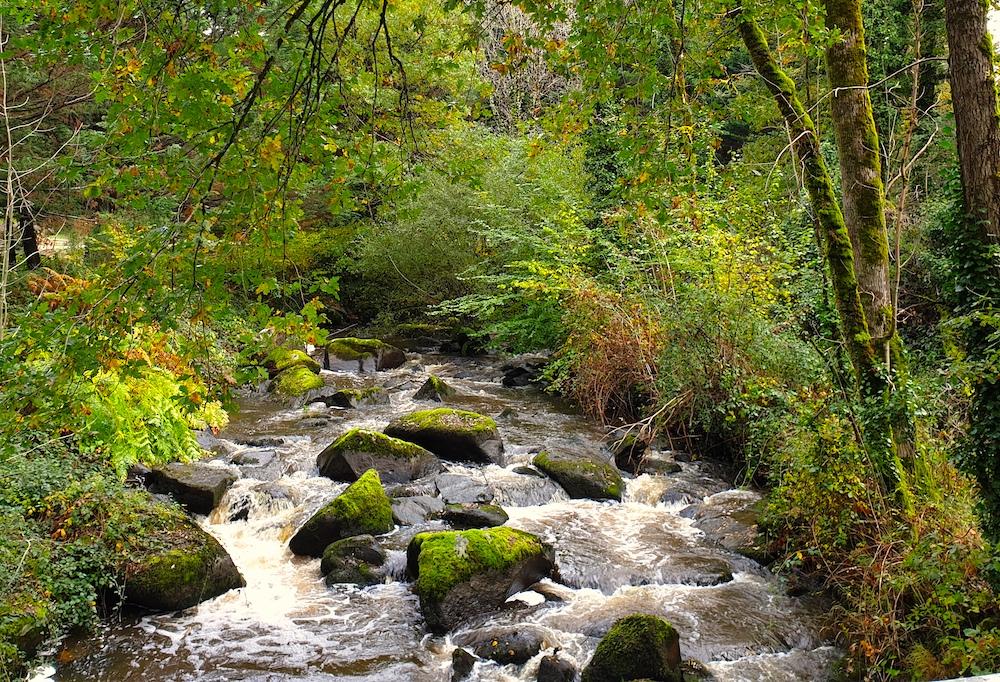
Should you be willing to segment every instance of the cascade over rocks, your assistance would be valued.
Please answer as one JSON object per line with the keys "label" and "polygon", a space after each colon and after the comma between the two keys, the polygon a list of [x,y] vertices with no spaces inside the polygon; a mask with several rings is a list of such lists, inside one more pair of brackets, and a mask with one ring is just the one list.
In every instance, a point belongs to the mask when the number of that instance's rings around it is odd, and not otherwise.
{"label": "cascade over rocks", "polygon": [[376,570],[386,562],[387,555],[372,535],[359,535],[334,542],[327,546],[323,553],[320,570],[325,577],[326,584],[351,583],[361,585],[371,585],[380,583],[382,579]]}
{"label": "cascade over rocks", "polygon": [[393,529],[392,509],[376,470],[369,469],[343,492],[316,512],[290,539],[289,548],[295,554],[319,557],[330,543],[352,536],[367,534],[375,535],[388,532]]}
{"label": "cascade over rocks", "polygon": [[445,505],[441,518],[452,527],[460,530],[467,529],[502,526],[509,518],[506,512],[500,507],[496,505],[471,502],[473,503],[452,503]]}
{"label": "cascade over rocks", "polygon": [[624,489],[624,483],[617,469],[597,455],[580,454],[552,451],[542,451],[533,458],[532,464],[558,483],[567,493],[572,498],[621,500]]}
{"label": "cascade over rocks", "polygon": [[461,462],[500,463],[504,447],[495,422],[490,417],[469,411],[447,408],[416,411],[393,421],[383,430],[387,435],[418,444],[446,460]]}
{"label": "cascade over rocks", "polygon": [[500,608],[509,597],[551,574],[554,569],[554,551],[530,533],[506,527],[479,530],[451,531],[420,533],[411,540],[407,550],[407,572],[414,580],[413,588],[419,599],[422,613],[431,632],[444,633],[470,618],[490,613]]}
{"label": "cascade over rocks", "polygon": [[378,339],[366,339],[350,337],[343,337],[331,341],[325,346],[323,364],[324,369],[343,370],[356,370],[361,372],[382,371],[396,368],[402,365],[406,360],[405,352]]}
{"label": "cascade over rocks", "polygon": [[348,431],[321,452],[316,459],[321,475],[339,481],[354,482],[368,469],[375,469],[384,483],[402,483],[440,472],[444,467],[434,454],[416,444],[388,436],[382,433],[355,428]]}
{"label": "cascade over rocks", "polygon": [[645,679],[661,682],[683,682],[678,632],[663,618],[651,615],[637,614],[618,619],[597,646],[594,656],[581,674],[583,682],[616,682]]}
{"label": "cascade over rocks", "polygon": [[157,548],[131,560],[127,567],[123,596],[124,604],[156,611],[168,611],[184,609],[246,584],[229,555],[219,542],[178,510],[162,505],[157,505],[146,524]]}
{"label": "cascade over rocks", "polygon": [[238,477],[229,468],[213,466],[203,462],[181,463],[174,462],[151,470],[146,476],[146,484],[152,492],[170,495],[191,513],[207,515],[218,505],[225,493]]}

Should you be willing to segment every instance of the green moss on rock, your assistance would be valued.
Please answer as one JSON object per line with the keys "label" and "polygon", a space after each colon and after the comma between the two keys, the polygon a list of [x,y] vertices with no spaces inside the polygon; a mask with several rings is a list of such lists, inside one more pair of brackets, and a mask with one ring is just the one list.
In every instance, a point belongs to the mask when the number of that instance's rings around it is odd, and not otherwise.
{"label": "green moss on rock", "polygon": [[412,398],[415,400],[429,400],[438,402],[442,402],[447,398],[452,396],[456,393],[455,389],[438,377],[434,375],[430,375],[423,385],[417,391]]}
{"label": "green moss on rock", "polygon": [[325,385],[323,379],[308,368],[303,366],[294,366],[278,374],[272,385],[272,390],[280,395],[288,397],[297,397],[303,395],[309,391],[321,388]]}
{"label": "green moss on rock", "polygon": [[126,570],[124,597],[126,603],[157,611],[182,610],[230,590],[245,586],[245,582],[226,551],[216,539],[200,528],[178,510],[164,506],[155,512],[157,518],[150,519],[149,530],[158,536],[158,542],[150,544],[150,549],[132,559]]}
{"label": "green moss on rock", "polygon": [[357,360],[376,355],[381,350],[388,345],[377,339],[368,339],[348,337],[333,340],[327,344],[326,348],[330,355],[341,360]]}
{"label": "green moss on rock", "polygon": [[617,620],[599,644],[591,661],[583,671],[582,682],[620,682],[624,680],[648,679],[664,682],[683,682],[678,634],[671,624],[662,618],[644,614],[636,614]]}
{"label": "green moss on rock", "polygon": [[474,412],[444,407],[410,413],[390,423],[384,431],[388,435],[415,443],[422,446],[441,457],[452,461],[499,462],[503,446],[495,421],[490,417]]}
{"label": "green moss on rock", "polygon": [[378,471],[370,469],[363,474],[342,493],[315,513],[292,538],[289,544],[291,551],[299,555],[321,556],[325,548],[332,542],[348,537],[367,534],[376,535],[390,531],[393,527],[391,504],[382,486]]}
{"label": "green moss on rock", "polygon": [[356,481],[368,468],[374,468],[382,480],[392,483],[407,482],[419,477],[440,471],[442,467],[437,457],[426,449],[410,442],[390,437],[382,433],[355,428],[344,434],[317,456],[317,464],[322,475],[338,481]]}
{"label": "green moss on rock", "polygon": [[320,363],[301,350],[278,347],[270,352],[265,359],[264,365],[268,370],[272,377],[284,371],[293,367],[304,367],[315,373],[320,372]]}
{"label": "green moss on rock", "polygon": [[553,479],[563,487],[571,498],[602,499],[621,500],[624,484],[620,474],[616,468],[599,457],[586,455],[577,455],[542,451],[532,461],[533,465]]}

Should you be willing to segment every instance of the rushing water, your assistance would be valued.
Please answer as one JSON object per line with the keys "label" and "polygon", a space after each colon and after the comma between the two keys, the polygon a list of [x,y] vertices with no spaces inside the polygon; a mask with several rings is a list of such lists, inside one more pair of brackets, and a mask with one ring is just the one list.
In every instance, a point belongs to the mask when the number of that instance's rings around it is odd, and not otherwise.
{"label": "rushing water", "polygon": [[[453,500],[493,497],[510,514],[508,525],[536,533],[555,547],[561,583],[546,581],[476,627],[513,625],[540,630],[546,642],[582,668],[613,620],[635,612],[663,615],[678,627],[683,657],[699,659],[717,680],[821,680],[833,677],[838,654],[820,635],[822,615],[816,607],[785,595],[779,583],[756,563],[723,549],[680,512],[693,500],[725,507],[753,493],[732,490],[695,464],[683,464],[679,474],[630,478],[623,503],[571,500],[550,480],[517,472],[540,446],[596,450],[605,437],[593,424],[532,389],[502,389],[494,363],[425,355],[396,370],[367,376],[324,372],[328,382],[344,386],[374,384],[389,388],[390,403],[345,410],[314,406],[291,409],[251,395],[223,437],[212,443],[220,466],[236,466],[242,475],[213,514],[198,521],[227,548],[248,585],[178,614],[157,615],[109,624],[97,636],[69,645],[57,658],[56,680],[269,680],[436,681],[450,678],[451,638],[426,635],[417,602],[403,578],[405,544],[415,532],[444,526],[439,522],[399,528],[383,540],[390,553],[384,584],[362,589],[345,585],[325,587],[316,559],[292,556],[286,539],[308,515],[346,486],[318,476],[314,457],[348,427],[382,428],[395,416],[429,406],[410,399],[428,373],[438,374],[459,391],[455,405],[496,416],[506,444],[506,467],[450,465],[436,487]],[[543,652],[521,667],[477,663],[472,680],[533,680]]]}

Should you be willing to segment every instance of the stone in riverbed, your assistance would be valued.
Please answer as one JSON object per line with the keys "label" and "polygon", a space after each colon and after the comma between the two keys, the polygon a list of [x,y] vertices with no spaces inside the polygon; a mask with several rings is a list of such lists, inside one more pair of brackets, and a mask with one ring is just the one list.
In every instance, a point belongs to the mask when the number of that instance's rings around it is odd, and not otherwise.
{"label": "stone in riverbed", "polygon": [[343,492],[316,512],[291,538],[288,546],[294,554],[320,557],[330,543],[352,536],[367,534],[375,535],[388,532],[393,529],[392,508],[375,469],[369,469]]}
{"label": "stone in riverbed", "polygon": [[559,452],[542,451],[533,458],[532,464],[558,483],[567,493],[572,498],[621,500],[624,486],[621,476],[616,468],[596,455],[582,455]]}
{"label": "stone in riverbed", "polygon": [[536,626],[524,624],[515,626],[483,628],[453,635],[453,641],[457,646],[470,648],[477,657],[494,661],[502,665],[513,664],[520,665],[526,662],[543,649],[555,646],[553,642],[548,641],[547,632]]}
{"label": "stone in riverbed", "polygon": [[532,534],[506,527],[478,530],[430,532],[416,535],[407,548],[407,572],[414,580],[413,588],[420,601],[420,606],[429,630],[436,633],[445,633],[467,619],[490,613],[502,607],[507,598],[551,574],[554,568],[554,551]]}
{"label": "stone in riverbed", "polygon": [[212,466],[202,462],[172,463],[154,469],[147,474],[146,481],[151,492],[170,495],[190,512],[198,514],[209,514],[218,505],[228,488],[237,480],[237,476],[227,468]]}
{"label": "stone in riverbed", "polygon": [[327,546],[323,553],[320,569],[327,585],[350,583],[364,586],[381,583],[382,579],[377,570],[385,563],[387,555],[372,535],[360,535],[337,541]]}
{"label": "stone in riverbed", "polygon": [[632,474],[637,474],[643,462],[643,456],[648,447],[647,441],[630,434],[626,434],[620,438],[612,439],[608,445],[608,449],[612,455],[616,466],[620,469]]}
{"label": "stone in riverbed", "polygon": [[245,586],[245,582],[227,552],[216,539],[203,530],[178,510],[159,504],[148,514],[149,518],[144,524],[144,532],[160,541],[149,544],[156,549],[136,553],[127,566],[123,597],[126,604],[156,611],[168,611],[184,609],[233,589]]}
{"label": "stone in riverbed", "polygon": [[268,371],[271,379],[286,370],[295,367],[304,367],[315,373],[320,372],[320,364],[302,350],[277,347],[268,354],[264,361],[264,366]]}
{"label": "stone in riverbed", "polygon": [[439,402],[443,402],[456,393],[455,389],[438,377],[434,375],[430,375],[423,385],[417,391],[413,396],[413,400],[425,400]]}
{"label": "stone in riverbed", "polygon": [[446,505],[442,514],[442,519],[454,528],[461,530],[468,529],[502,526],[509,518],[506,512],[498,505],[474,503],[454,503]]}
{"label": "stone in riverbed", "polygon": [[451,682],[460,682],[468,678],[474,667],[477,659],[473,654],[460,647],[454,650],[452,657],[452,669]]}
{"label": "stone in riverbed", "polygon": [[494,489],[480,477],[474,478],[468,475],[457,473],[443,473],[433,478],[437,493],[445,503],[491,503],[494,498]]}
{"label": "stone in riverbed", "polygon": [[425,522],[442,511],[445,503],[439,498],[428,495],[417,495],[415,496],[395,498],[391,500],[393,517],[396,523],[400,525],[416,525]]}
{"label": "stone in riverbed", "polygon": [[664,682],[683,682],[678,634],[671,624],[660,617],[642,614],[635,614],[616,621],[598,645],[593,657],[582,673],[582,682],[619,682],[623,680],[649,679]]}
{"label": "stone in riverbed", "polygon": [[556,654],[544,656],[540,662],[536,678],[537,682],[573,682],[576,678],[576,667],[569,661],[560,657]]}
{"label": "stone in riverbed", "polygon": [[281,396],[291,398],[302,396],[311,391],[319,389],[325,385],[322,378],[305,366],[294,366],[279,373],[272,381],[270,387],[271,391]]}
{"label": "stone in riverbed", "polygon": [[327,344],[324,355],[324,367],[328,369],[351,370],[356,369],[362,372],[388,370],[401,366],[406,360],[405,354],[402,350],[377,339],[366,339],[350,337],[334,339]]}
{"label": "stone in riverbed", "polygon": [[346,409],[354,409],[367,405],[384,405],[390,402],[388,394],[384,388],[372,386],[363,388],[344,388],[326,391],[309,397],[315,402],[322,403],[328,407],[336,407]]}
{"label": "stone in riverbed", "polygon": [[446,460],[459,462],[500,463],[503,450],[503,444],[494,420],[484,415],[469,411],[447,408],[416,411],[393,421],[383,431],[388,435],[418,444]]}
{"label": "stone in riverbed", "polygon": [[368,469],[374,468],[385,483],[403,483],[441,471],[443,466],[434,454],[416,444],[388,436],[383,433],[354,428],[344,434],[320,453],[317,458],[317,465],[321,475],[338,481],[353,482]]}

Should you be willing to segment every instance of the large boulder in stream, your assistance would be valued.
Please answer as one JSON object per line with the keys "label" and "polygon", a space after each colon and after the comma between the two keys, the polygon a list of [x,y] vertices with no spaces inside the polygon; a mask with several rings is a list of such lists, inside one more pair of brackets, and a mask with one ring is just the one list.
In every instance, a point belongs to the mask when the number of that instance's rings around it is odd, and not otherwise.
{"label": "large boulder in stream", "polygon": [[364,372],[389,370],[401,366],[406,360],[405,353],[400,349],[377,339],[368,339],[349,337],[335,339],[329,342],[325,348],[323,365],[326,369],[353,370]]}
{"label": "large boulder in stream", "polygon": [[355,428],[348,431],[321,452],[316,459],[321,475],[339,481],[354,482],[368,469],[375,469],[384,483],[405,483],[424,476],[440,472],[444,466],[433,453],[413,443],[388,436],[382,433]]}
{"label": "large boulder in stream", "polygon": [[383,430],[387,435],[418,444],[442,458],[450,461],[486,463],[500,463],[504,447],[495,422],[491,417],[473,412],[442,407],[434,409],[416,411],[393,421]]}
{"label": "large boulder in stream", "polygon": [[271,379],[286,370],[299,366],[304,367],[315,373],[320,372],[320,363],[301,350],[276,347],[264,359],[263,365],[268,372]]}
{"label": "large boulder in stream", "polygon": [[144,525],[147,536],[143,542],[152,549],[136,554],[127,565],[123,596],[125,604],[156,611],[168,611],[184,609],[217,596],[229,590],[244,587],[245,583],[230,556],[217,540],[176,509],[165,505],[156,505]]}
{"label": "large boulder in stream", "polygon": [[419,596],[421,610],[429,630],[436,633],[444,633],[470,618],[490,613],[500,608],[508,598],[552,573],[554,569],[554,551],[531,533],[505,527],[476,530],[429,532],[415,535],[407,548],[407,572],[414,580],[414,591]]}
{"label": "large boulder in stream", "polygon": [[286,398],[293,398],[303,396],[310,392],[323,388],[324,382],[317,372],[305,366],[299,365],[280,372],[272,381],[269,388],[270,391]]}
{"label": "large boulder in stream", "polygon": [[386,563],[387,555],[372,535],[360,535],[337,541],[327,546],[323,553],[320,569],[327,585],[350,583],[364,586],[378,584],[382,579],[377,569]]}
{"label": "large boulder in stream", "polygon": [[537,454],[532,461],[533,465],[557,482],[571,498],[621,500],[624,489],[624,484],[618,469],[597,455],[585,455],[553,451],[544,451]]}
{"label": "large boulder in stream", "polygon": [[152,492],[170,495],[191,513],[207,515],[218,505],[225,493],[238,477],[228,468],[210,465],[204,462],[180,463],[175,462],[151,470],[146,476],[146,484]]}
{"label": "large boulder in stream", "polygon": [[388,532],[393,528],[392,508],[376,470],[369,469],[342,493],[317,511],[293,536],[289,543],[290,550],[297,555],[321,556],[328,545],[338,540],[353,536],[367,534],[376,535]]}
{"label": "large boulder in stream", "polygon": [[617,620],[598,645],[594,655],[582,674],[582,682],[616,682],[645,679],[660,682],[683,682],[678,633],[669,622],[660,617],[642,614],[635,614]]}

